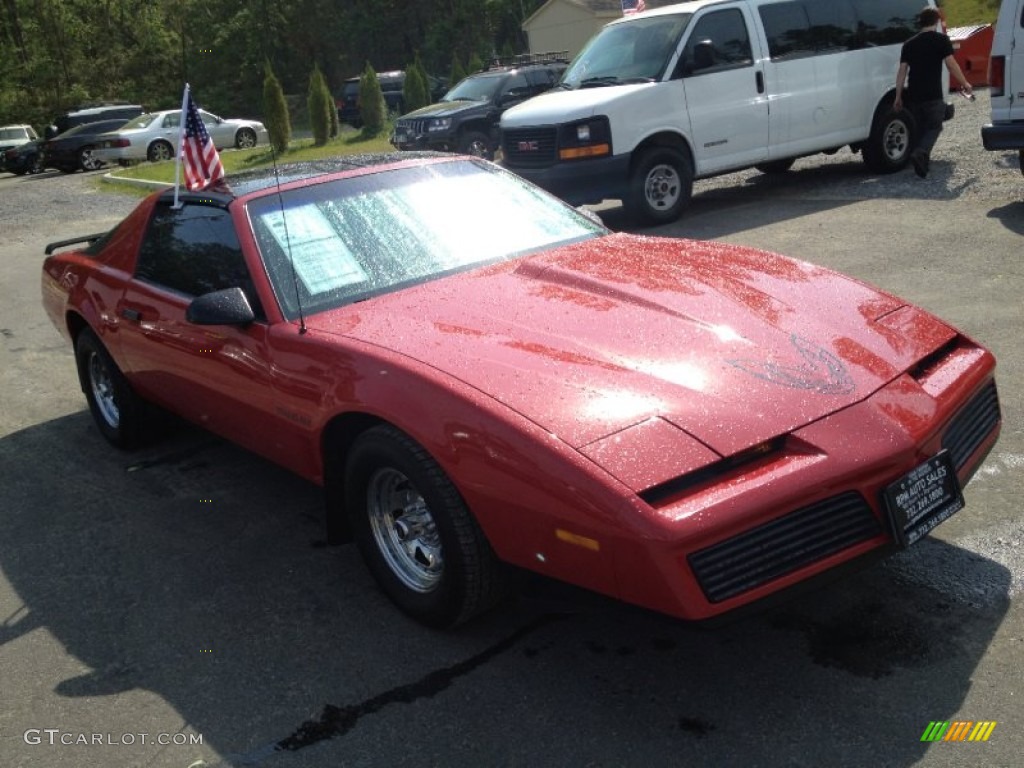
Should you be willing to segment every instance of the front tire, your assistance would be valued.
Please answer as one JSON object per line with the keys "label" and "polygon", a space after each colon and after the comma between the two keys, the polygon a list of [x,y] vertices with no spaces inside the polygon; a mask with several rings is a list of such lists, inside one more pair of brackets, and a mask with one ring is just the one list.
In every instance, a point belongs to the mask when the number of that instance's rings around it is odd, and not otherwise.
{"label": "front tire", "polygon": [[147,159],[151,162],[159,162],[168,160],[172,158],[174,153],[172,145],[168,142],[163,140],[157,140],[147,149]]}
{"label": "front tire", "polygon": [[914,141],[914,125],[913,118],[907,109],[896,111],[889,107],[876,117],[871,133],[862,150],[863,161],[872,172],[881,173],[891,173],[901,170],[908,164]]}
{"label": "front tire", "polygon": [[110,443],[119,448],[126,449],[137,446],[141,441],[143,430],[145,404],[135,393],[95,333],[88,328],[79,333],[75,345],[75,352],[79,379],[93,417],[101,433]]}
{"label": "front tire", "polygon": [[404,433],[386,424],[364,431],[351,449],[345,467],[345,503],[355,540],[375,580],[392,601],[413,618],[431,627],[450,627],[463,622],[493,605],[503,594],[505,568],[498,559],[455,486],[426,450]]}
{"label": "front tire", "polygon": [[487,135],[478,131],[468,131],[462,135],[459,144],[459,152],[465,154],[474,156],[489,160],[493,159],[495,149]]}
{"label": "front tire", "polygon": [[691,199],[693,183],[693,169],[688,156],[679,150],[668,147],[652,147],[642,151],[635,165],[630,178],[627,208],[633,217],[643,222],[657,224],[672,222],[679,218]]}
{"label": "front tire", "polygon": [[256,146],[257,142],[256,132],[249,128],[242,128],[236,133],[235,146],[239,149],[248,149]]}

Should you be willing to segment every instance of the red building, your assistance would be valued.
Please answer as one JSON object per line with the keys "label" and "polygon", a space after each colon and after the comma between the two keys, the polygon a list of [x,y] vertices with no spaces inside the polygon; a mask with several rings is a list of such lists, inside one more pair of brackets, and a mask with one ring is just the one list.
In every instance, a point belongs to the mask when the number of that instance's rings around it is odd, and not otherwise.
{"label": "red building", "polygon": [[[949,28],[947,33],[954,47],[954,57],[960,66],[967,80],[973,87],[988,85],[988,68],[994,30],[991,24]],[[955,89],[956,83],[951,79],[950,87]]]}

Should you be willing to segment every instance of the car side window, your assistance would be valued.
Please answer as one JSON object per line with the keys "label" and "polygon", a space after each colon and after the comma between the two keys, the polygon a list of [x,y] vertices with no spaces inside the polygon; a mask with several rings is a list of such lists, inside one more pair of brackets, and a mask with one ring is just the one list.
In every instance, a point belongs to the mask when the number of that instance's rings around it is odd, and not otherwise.
{"label": "car side window", "polygon": [[825,3],[798,0],[764,5],[759,10],[768,42],[770,58],[774,61],[785,60],[845,51],[856,47],[856,28],[852,7],[844,1]]}
{"label": "car side window", "polygon": [[229,212],[217,206],[197,204],[186,204],[178,210],[161,204],[154,213],[139,251],[135,272],[137,279],[192,297],[227,288],[241,287],[245,292],[258,319],[264,316],[255,291]]}
{"label": "car side window", "polygon": [[175,112],[165,116],[162,122],[162,128],[175,128],[180,126],[180,112]]}
{"label": "car side window", "polygon": [[726,70],[752,66],[753,58],[747,26],[740,9],[727,9],[709,13],[700,18],[692,30],[673,76],[691,76]]}
{"label": "car side window", "polygon": [[530,70],[525,73],[530,85],[530,89],[531,93],[535,94],[543,92],[549,89],[554,85],[555,81],[554,73],[550,70],[545,68],[539,68],[534,70]]}
{"label": "car side window", "polygon": [[531,95],[532,90],[525,76],[521,72],[509,77],[501,90],[500,97],[503,101],[509,101],[519,99],[525,99]]}

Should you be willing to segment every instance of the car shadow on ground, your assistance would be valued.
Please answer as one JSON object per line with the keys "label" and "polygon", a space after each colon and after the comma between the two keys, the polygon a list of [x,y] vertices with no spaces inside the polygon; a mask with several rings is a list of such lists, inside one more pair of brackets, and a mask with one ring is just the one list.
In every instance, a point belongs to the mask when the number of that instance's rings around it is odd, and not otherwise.
{"label": "car shadow on ground", "polygon": [[1016,202],[995,208],[988,212],[988,216],[998,220],[1010,231],[1020,235],[1024,235],[1024,202]]}
{"label": "car shadow on ground", "polygon": [[[38,713],[25,705],[6,718],[8,734],[39,726],[96,732],[140,730],[127,696],[149,690],[178,714],[147,729],[173,732],[184,725],[203,736],[207,766],[213,750],[224,765],[288,766],[470,764],[545,765],[633,765],[644,764],[781,765],[817,765],[913,765],[926,750],[919,738],[929,721],[954,719],[970,689],[972,675],[1008,610],[1009,571],[994,562],[933,538],[877,566],[770,611],[713,629],[698,628],[540,579],[526,579],[515,601],[459,630],[442,634],[415,625],[398,613],[375,588],[351,545],[323,546],[319,490],[239,449],[187,427],[139,454],[118,453],[104,445],[84,412],[26,429],[0,439],[0,567],[15,600],[0,622],[0,648],[46,632],[59,643],[64,661],[13,675],[5,685],[12,700],[48,700],[64,721],[40,726]],[[116,751],[117,764],[148,763],[151,754],[139,747]],[[116,722],[83,722],[99,711],[117,712]],[[27,754],[48,763],[44,745]]]}

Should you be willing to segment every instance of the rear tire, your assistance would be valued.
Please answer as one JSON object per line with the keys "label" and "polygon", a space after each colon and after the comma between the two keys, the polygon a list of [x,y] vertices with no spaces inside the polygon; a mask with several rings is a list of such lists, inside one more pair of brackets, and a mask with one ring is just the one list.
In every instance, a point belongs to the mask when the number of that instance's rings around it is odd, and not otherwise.
{"label": "rear tire", "polygon": [[693,169],[688,156],[679,150],[668,147],[652,147],[641,151],[630,178],[628,200],[624,201],[631,216],[642,222],[657,224],[672,222],[679,218],[691,199],[693,183]]}
{"label": "rear tire", "polygon": [[256,146],[257,142],[256,132],[249,128],[242,128],[236,133],[235,146],[239,149],[248,149]]}
{"label": "rear tire", "polygon": [[113,445],[122,449],[134,448],[141,443],[145,418],[145,403],[135,394],[130,385],[94,332],[88,328],[79,333],[75,343],[75,353],[79,378],[94,420],[102,435]]}
{"label": "rear tire", "polygon": [[1024,174],[1024,149],[1019,149],[1019,161],[1020,169],[1023,176]]}
{"label": "rear tire", "polygon": [[889,106],[876,117],[870,136],[863,146],[862,153],[863,160],[868,168],[875,173],[891,173],[901,170],[908,164],[915,137],[915,129],[912,115],[905,109],[896,112]]}
{"label": "rear tire", "polygon": [[79,165],[83,171],[92,171],[97,170],[103,167],[104,163],[93,156],[94,147],[88,146],[83,148],[78,152]]}
{"label": "rear tire", "polygon": [[172,158],[174,154],[173,147],[169,142],[163,140],[159,140],[151,144],[147,151],[147,159],[151,162],[159,162],[168,160]]}
{"label": "rear tire", "polygon": [[404,433],[386,424],[366,430],[352,447],[345,466],[344,495],[352,532],[371,573],[391,600],[413,618],[431,627],[452,627],[491,607],[504,594],[507,574],[455,486],[426,450]]}

